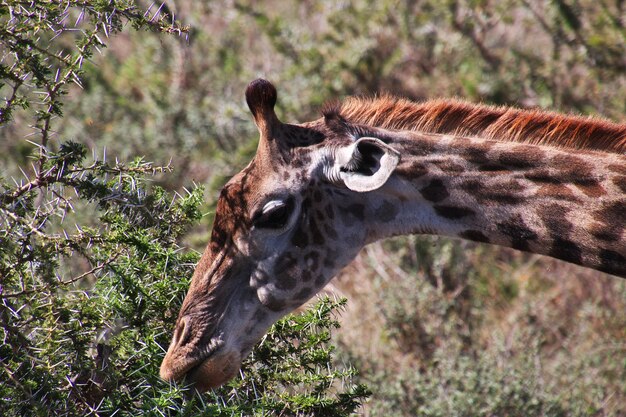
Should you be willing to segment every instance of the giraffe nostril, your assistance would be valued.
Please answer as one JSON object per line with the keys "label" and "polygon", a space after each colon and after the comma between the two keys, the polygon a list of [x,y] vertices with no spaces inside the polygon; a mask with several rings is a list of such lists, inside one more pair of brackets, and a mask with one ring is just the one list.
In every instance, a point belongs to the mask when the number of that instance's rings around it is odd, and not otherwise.
{"label": "giraffe nostril", "polygon": [[177,322],[176,329],[173,340],[173,344],[180,347],[183,346],[189,342],[191,335],[191,326],[190,319],[188,316],[184,316]]}

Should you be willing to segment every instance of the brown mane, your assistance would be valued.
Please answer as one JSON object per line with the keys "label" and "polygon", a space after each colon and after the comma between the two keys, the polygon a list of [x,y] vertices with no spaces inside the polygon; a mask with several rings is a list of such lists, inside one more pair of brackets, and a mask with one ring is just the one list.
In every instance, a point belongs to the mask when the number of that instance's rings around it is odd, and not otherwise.
{"label": "brown mane", "polygon": [[568,115],[538,110],[523,110],[510,107],[481,105],[455,100],[432,100],[419,103],[386,95],[381,97],[371,98],[352,97],[336,105],[327,107],[324,111],[325,116],[332,113],[339,114],[348,122],[391,129],[421,131],[432,133],[451,134],[478,137],[502,141],[511,141],[617,153],[626,153],[626,125],[596,118]]}

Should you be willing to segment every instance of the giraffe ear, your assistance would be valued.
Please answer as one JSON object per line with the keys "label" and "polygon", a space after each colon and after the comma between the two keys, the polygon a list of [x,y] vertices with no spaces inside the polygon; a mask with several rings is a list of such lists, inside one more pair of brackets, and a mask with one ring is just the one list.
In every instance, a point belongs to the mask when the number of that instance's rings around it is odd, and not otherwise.
{"label": "giraffe ear", "polygon": [[400,154],[394,149],[380,140],[372,137],[365,137],[359,139],[353,144],[338,151],[337,159],[339,176],[348,189],[358,192],[365,192],[375,190],[385,184],[400,160]]}

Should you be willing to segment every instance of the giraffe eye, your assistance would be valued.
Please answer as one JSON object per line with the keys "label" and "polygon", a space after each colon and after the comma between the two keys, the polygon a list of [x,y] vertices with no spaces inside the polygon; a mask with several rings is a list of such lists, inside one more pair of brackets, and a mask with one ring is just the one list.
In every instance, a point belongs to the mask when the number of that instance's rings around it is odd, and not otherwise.
{"label": "giraffe eye", "polygon": [[255,227],[266,229],[283,229],[287,224],[294,207],[294,203],[293,198],[290,198],[285,201],[271,201],[264,206],[261,212],[254,216],[253,221]]}

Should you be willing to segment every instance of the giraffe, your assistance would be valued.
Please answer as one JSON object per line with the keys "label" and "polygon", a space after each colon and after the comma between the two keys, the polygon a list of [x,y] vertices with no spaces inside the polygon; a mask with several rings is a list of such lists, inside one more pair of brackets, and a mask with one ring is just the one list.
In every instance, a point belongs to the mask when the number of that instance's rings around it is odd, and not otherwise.
{"label": "giraffe", "polygon": [[187,380],[201,392],[225,383],[237,373],[242,361],[270,325],[311,298],[357,255],[364,245],[389,236],[415,233],[452,236],[542,254],[626,278],[626,125],[601,120],[539,111],[477,105],[451,100],[439,100],[416,103],[394,97],[352,98],[323,107],[321,119],[301,124],[284,124],[275,116],[276,88],[266,80],[255,80],[246,89],[246,100],[261,135],[257,152],[251,163],[224,186],[219,195],[210,241],[197,266],[176,323],[173,337],[159,372],[165,380]]}

